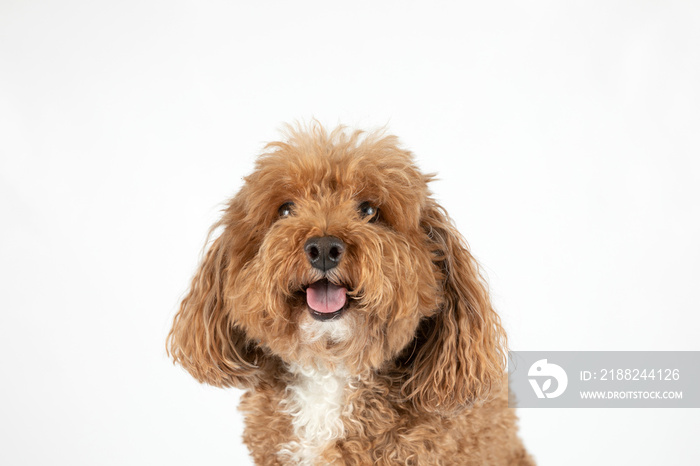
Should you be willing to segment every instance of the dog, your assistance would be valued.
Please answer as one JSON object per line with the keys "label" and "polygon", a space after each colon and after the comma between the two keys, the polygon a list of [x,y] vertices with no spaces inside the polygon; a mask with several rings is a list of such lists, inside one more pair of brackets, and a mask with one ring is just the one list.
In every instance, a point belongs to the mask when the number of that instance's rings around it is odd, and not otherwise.
{"label": "dog", "polygon": [[174,319],[167,343],[169,355],[199,381],[215,386],[245,389],[239,408],[245,415],[244,441],[257,465],[534,465],[517,434],[516,415],[508,406],[508,389],[505,374],[506,337],[474,257],[444,209],[434,199],[427,185],[435,176],[422,174],[409,151],[402,149],[396,137],[381,132],[365,133],[340,127],[330,132],[316,124],[306,127],[289,127],[285,141],[269,143],[237,194],[228,203],[220,221],[212,227],[213,240]]}

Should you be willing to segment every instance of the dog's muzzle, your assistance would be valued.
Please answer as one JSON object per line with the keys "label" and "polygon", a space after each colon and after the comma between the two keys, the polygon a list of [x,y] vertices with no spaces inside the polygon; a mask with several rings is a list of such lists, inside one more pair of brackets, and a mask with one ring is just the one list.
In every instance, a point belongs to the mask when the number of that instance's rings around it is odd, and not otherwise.
{"label": "dog's muzzle", "polygon": [[[318,320],[331,320],[341,315],[347,302],[347,289],[340,284],[335,284],[324,278],[309,285],[306,289],[306,302],[312,317]],[[345,252],[345,243],[337,237],[330,236],[312,237],[305,243],[304,250],[309,263],[316,269],[326,274],[330,270],[338,266]]]}

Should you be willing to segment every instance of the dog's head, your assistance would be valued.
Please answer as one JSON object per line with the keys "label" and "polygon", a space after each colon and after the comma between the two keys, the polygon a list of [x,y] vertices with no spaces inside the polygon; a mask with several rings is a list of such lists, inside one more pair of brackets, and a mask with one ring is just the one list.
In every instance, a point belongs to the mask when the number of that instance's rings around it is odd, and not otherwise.
{"label": "dog's head", "polygon": [[474,259],[443,209],[431,198],[427,185],[431,178],[419,172],[410,153],[399,148],[395,137],[344,132],[341,128],[329,134],[318,126],[308,131],[291,131],[288,141],[269,144],[237,195],[231,199],[221,220],[211,229],[220,233],[210,246],[176,317],[168,341],[169,353],[197,379],[213,385],[245,387],[275,383],[288,364],[337,366],[353,375],[372,370],[399,385],[401,396],[425,410],[447,410],[485,397],[491,386],[500,382],[504,368],[504,334]]}

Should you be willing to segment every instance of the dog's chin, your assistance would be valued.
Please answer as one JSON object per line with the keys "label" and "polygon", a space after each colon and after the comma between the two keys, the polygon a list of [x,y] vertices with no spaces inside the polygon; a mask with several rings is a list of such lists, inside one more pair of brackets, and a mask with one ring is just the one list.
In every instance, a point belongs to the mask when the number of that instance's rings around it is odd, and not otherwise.
{"label": "dog's chin", "polygon": [[[307,307],[305,312],[301,316],[299,323],[300,337],[300,342],[302,346],[308,346],[314,352],[314,356],[318,356],[317,352],[322,349],[329,350],[339,344],[350,341],[353,337],[357,322],[356,316],[352,315],[352,311],[345,308],[332,313],[318,313]],[[317,346],[319,342],[322,343],[322,347]]]}

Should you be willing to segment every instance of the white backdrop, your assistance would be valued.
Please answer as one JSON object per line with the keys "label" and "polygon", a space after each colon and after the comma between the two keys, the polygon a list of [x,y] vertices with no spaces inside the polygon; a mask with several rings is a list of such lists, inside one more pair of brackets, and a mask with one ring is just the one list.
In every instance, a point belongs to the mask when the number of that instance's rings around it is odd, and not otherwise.
{"label": "white backdrop", "polygon": [[[251,464],[241,440],[242,418],[236,409],[240,391],[204,387],[165,358],[164,339],[194,270],[207,232],[224,200],[235,192],[265,142],[278,138],[282,123],[315,118],[330,126],[340,123],[370,129],[386,124],[415,153],[422,169],[441,175],[432,189],[454,218],[487,272],[494,298],[516,350],[699,350],[700,201],[700,4],[696,2],[407,2],[58,1],[4,0],[0,4],[0,352],[0,463],[7,465]],[[522,438],[541,465],[699,464],[698,410],[520,410]]]}

